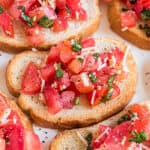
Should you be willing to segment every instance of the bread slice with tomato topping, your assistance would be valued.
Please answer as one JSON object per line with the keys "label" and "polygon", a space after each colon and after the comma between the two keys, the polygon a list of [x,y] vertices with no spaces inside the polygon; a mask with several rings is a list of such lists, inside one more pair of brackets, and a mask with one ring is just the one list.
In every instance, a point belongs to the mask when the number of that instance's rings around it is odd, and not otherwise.
{"label": "bread slice with tomato topping", "polygon": [[102,39],[86,38],[80,41],[78,40],[66,41],[62,42],[51,48],[49,53],[47,52],[24,52],[14,56],[7,66],[6,79],[8,88],[13,95],[17,96],[19,95],[18,103],[23,110],[30,114],[33,119],[36,123],[45,127],[60,128],[65,128],[82,127],[101,121],[122,109],[131,99],[135,91],[137,78],[136,65],[132,55],[124,43],[110,39]]}
{"label": "bread slice with tomato topping", "polygon": [[78,129],[68,130],[61,132],[52,140],[50,148],[52,150],[62,150],[69,149],[75,150],[73,149],[80,150],[87,149],[94,150],[99,149],[103,150],[118,149],[149,149],[150,147],[149,143],[150,137],[150,131],[149,127],[150,121],[149,116],[150,118],[150,102],[148,101],[145,101],[138,103],[130,106],[118,114],[98,124],[89,127],[83,128]]}
{"label": "bread slice with tomato topping", "polygon": [[99,0],[76,0],[78,1],[64,0],[45,1],[37,0],[26,0],[28,1],[21,0],[20,1],[14,0],[7,0],[9,1],[2,0],[0,3],[0,44],[0,48],[4,50],[4,51],[9,50],[18,52],[23,50],[30,49],[34,47],[44,50],[49,48],[50,46],[55,44],[62,40],[71,39],[75,37],[80,38],[90,35],[96,31],[99,26],[100,21],[100,17]]}
{"label": "bread slice with tomato topping", "polygon": [[139,0],[134,1],[126,0],[128,1],[118,0],[111,0],[110,4],[109,2],[108,5],[108,17],[110,24],[110,26],[112,29],[114,31],[122,37],[130,42],[134,44],[140,48],[145,49],[150,49],[150,30],[149,19],[148,14],[150,10],[149,9],[150,2],[149,1],[145,1]]}
{"label": "bread slice with tomato topping", "polygon": [[5,96],[5,95],[0,92],[0,134],[0,149],[3,150],[9,149],[22,150],[29,150],[33,149],[42,150],[42,149],[39,138],[38,137],[33,131],[32,127],[29,120],[23,113],[13,100],[11,100]]}

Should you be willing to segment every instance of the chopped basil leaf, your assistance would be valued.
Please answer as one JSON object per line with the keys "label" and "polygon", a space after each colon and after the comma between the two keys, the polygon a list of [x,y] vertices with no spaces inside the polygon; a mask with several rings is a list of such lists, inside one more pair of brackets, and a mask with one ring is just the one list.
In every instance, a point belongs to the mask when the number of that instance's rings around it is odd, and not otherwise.
{"label": "chopped basil leaf", "polygon": [[48,28],[52,27],[53,23],[53,20],[50,20],[47,16],[43,16],[39,21],[38,24],[42,26],[43,27]]}
{"label": "chopped basil leaf", "polygon": [[0,14],[4,12],[2,5],[0,5]]}
{"label": "chopped basil leaf", "polygon": [[105,104],[105,102],[110,100],[111,96],[112,96],[113,90],[112,89],[108,91],[107,95],[102,97],[101,102],[104,102]]}
{"label": "chopped basil leaf", "polygon": [[82,63],[83,62],[83,58],[79,57],[78,60]]}
{"label": "chopped basil leaf", "polygon": [[149,20],[150,18],[150,9],[143,9],[141,12],[141,16],[143,20]]}
{"label": "chopped basil leaf", "polygon": [[82,50],[82,46],[80,41],[76,40],[77,41],[74,41],[72,45],[73,51],[78,52]]}
{"label": "chopped basil leaf", "polygon": [[113,87],[113,83],[115,79],[115,76],[117,75],[114,75],[110,76],[110,77],[107,82],[108,86],[108,89],[111,89]]}
{"label": "chopped basil leaf", "polygon": [[91,146],[92,138],[93,138],[92,133],[90,133],[85,137],[87,138],[85,138],[88,144],[87,149],[85,150],[92,150]]}
{"label": "chopped basil leaf", "polygon": [[129,0],[130,4],[136,4],[137,0]]}
{"label": "chopped basil leaf", "polygon": [[88,75],[92,83],[93,81],[93,83],[97,82],[97,79],[95,74],[91,72],[88,74]]}
{"label": "chopped basil leaf", "polygon": [[58,78],[62,78],[63,76],[63,71],[61,67],[61,63],[58,63],[57,65],[56,74],[57,79]]}
{"label": "chopped basil leaf", "polygon": [[139,132],[133,131],[129,134],[132,134],[130,135],[135,137],[129,139],[130,142],[140,143],[146,140],[147,138],[147,136],[145,132]]}
{"label": "chopped basil leaf", "polygon": [[32,18],[32,22],[35,22],[37,18],[38,17],[34,16]]}
{"label": "chopped basil leaf", "polygon": [[79,96],[78,98],[77,96],[74,100],[74,104],[77,105],[79,104],[80,100]]}
{"label": "chopped basil leaf", "polygon": [[98,59],[99,55],[99,53],[94,53],[93,55],[95,59]]}

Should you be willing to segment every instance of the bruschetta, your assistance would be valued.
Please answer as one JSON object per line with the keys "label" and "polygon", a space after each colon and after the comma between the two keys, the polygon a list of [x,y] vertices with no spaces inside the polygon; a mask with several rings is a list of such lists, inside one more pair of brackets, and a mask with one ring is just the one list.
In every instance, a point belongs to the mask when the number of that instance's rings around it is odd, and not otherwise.
{"label": "bruschetta", "polygon": [[8,98],[3,94],[0,91],[0,150],[31,150],[35,149],[38,150],[42,150],[42,149],[38,136],[33,132],[32,127],[29,120],[28,119],[21,111],[19,107],[17,106],[15,102],[14,102]]}
{"label": "bruschetta", "polygon": [[136,65],[130,50],[125,45],[125,44],[115,40],[107,39],[84,38],[83,40],[78,40],[64,41],[51,48],[49,52],[23,52],[13,57],[8,64],[6,74],[6,79],[8,88],[13,95],[17,96],[19,95],[18,103],[22,109],[30,114],[34,121],[38,124],[46,127],[59,128],[69,128],[85,126],[98,122],[122,109],[131,99],[135,91],[137,78]]}
{"label": "bruschetta", "polygon": [[50,149],[51,150],[103,150],[127,150],[131,149],[142,150],[149,150],[150,148],[149,139],[150,141],[150,131],[149,127],[150,123],[150,104],[149,100],[144,102],[135,104],[122,111],[122,112],[96,125],[90,127],[65,131],[59,133],[52,141]]}
{"label": "bruschetta", "polygon": [[6,0],[1,0],[0,3],[0,48],[4,50],[16,51],[16,52],[28,49],[35,47],[39,49],[46,49],[62,40],[70,39],[74,37],[80,38],[92,34],[99,26],[100,21],[100,17],[99,0],[73,0],[75,1],[69,0]]}
{"label": "bruschetta", "polygon": [[150,26],[149,22],[150,18],[149,16],[150,12],[150,1],[148,0],[147,1],[141,0],[109,0],[112,2],[108,3],[108,16],[111,28],[117,33],[124,38],[137,46],[143,49],[150,49]]}

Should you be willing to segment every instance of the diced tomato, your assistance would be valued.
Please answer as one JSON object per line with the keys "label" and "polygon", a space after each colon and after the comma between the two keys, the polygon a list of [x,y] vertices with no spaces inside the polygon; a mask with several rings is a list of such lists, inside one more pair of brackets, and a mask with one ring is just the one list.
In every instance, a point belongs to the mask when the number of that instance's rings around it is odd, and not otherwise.
{"label": "diced tomato", "polygon": [[70,62],[72,60],[74,56],[74,52],[73,52],[70,44],[70,42],[68,46],[68,43],[63,43],[65,42],[59,44],[60,50],[60,58],[61,62],[66,63]]}
{"label": "diced tomato", "polygon": [[45,100],[48,107],[48,109],[51,114],[55,114],[59,112],[63,107],[61,102],[60,101],[60,96],[58,92],[55,88],[53,88],[48,85],[46,85],[43,92],[44,92]]}
{"label": "diced tomato", "polygon": [[82,48],[86,48],[95,46],[95,42],[94,38],[93,38],[87,37],[89,38],[84,38],[81,42],[82,44]]}
{"label": "diced tomato", "polygon": [[71,19],[71,9],[70,11],[68,7],[68,11],[66,8],[64,9],[59,10],[58,15],[58,17],[63,17],[68,20]]}
{"label": "diced tomato", "polygon": [[66,5],[66,0],[56,0],[56,7],[59,9],[65,9]]}
{"label": "diced tomato", "polygon": [[59,32],[63,31],[67,29],[68,25],[67,19],[62,17],[58,17],[58,18],[54,20],[53,29],[54,32]]}
{"label": "diced tomato", "polygon": [[103,75],[103,73],[98,73],[97,76],[97,84],[101,86],[102,86],[106,85],[108,80],[110,76],[106,74],[107,75]]}
{"label": "diced tomato", "polygon": [[1,13],[3,14],[0,14],[0,26],[2,26],[3,30],[5,33],[7,35],[11,37],[14,37],[14,32],[13,25],[11,19],[9,15],[5,13]]}
{"label": "diced tomato", "polygon": [[3,8],[7,9],[13,4],[14,0],[0,0],[0,4],[1,4]]}
{"label": "diced tomato", "polygon": [[124,12],[121,13],[121,25],[124,29],[126,27],[131,28],[136,26],[136,15],[134,11],[129,11],[131,10]]}
{"label": "diced tomato", "polygon": [[111,98],[112,99],[113,99],[119,95],[120,93],[120,89],[115,83],[113,86],[113,92]]}
{"label": "diced tomato", "polygon": [[47,65],[40,69],[41,74],[42,78],[47,82],[51,82],[50,81],[54,80],[55,72],[55,68],[53,63],[51,63]]}
{"label": "diced tomato", "polygon": [[53,46],[50,50],[49,54],[48,55],[46,63],[48,64],[52,62],[56,62],[60,60],[60,56],[59,58],[60,52],[60,48],[59,50],[58,46]]}
{"label": "diced tomato", "polygon": [[108,52],[109,53],[100,53],[100,57],[103,65],[105,62],[107,64],[109,59],[111,58],[112,54]]}
{"label": "diced tomato", "polygon": [[23,75],[21,86],[21,91],[26,94],[35,94],[40,92],[41,88],[41,79],[40,79],[37,67],[33,62],[30,62],[27,67]]}
{"label": "diced tomato", "polygon": [[80,3],[80,0],[72,0],[74,1],[70,0],[66,0],[67,2],[67,6],[70,8],[74,9],[78,7]]}
{"label": "diced tomato", "polygon": [[17,126],[14,124],[15,125],[7,124],[9,125],[2,126],[0,127],[0,131],[4,132],[3,133],[3,138],[6,139],[7,143],[6,144],[6,150],[24,150],[24,131],[22,127],[21,126]]}
{"label": "diced tomato", "polygon": [[6,150],[6,144],[4,139],[2,138],[0,138],[0,149],[2,150]]}
{"label": "diced tomato", "polygon": [[87,74],[86,73],[82,73],[79,75],[72,76],[72,78],[71,79],[75,86],[77,90],[81,93],[89,93],[93,91],[94,87],[94,86],[91,82]]}
{"label": "diced tomato", "polygon": [[34,26],[36,27],[30,27],[26,29],[27,36],[32,45],[37,46],[45,41],[44,38],[43,33],[42,35],[41,28],[38,26]]}
{"label": "diced tomato", "polygon": [[142,106],[138,104],[135,104],[131,106],[130,110],[133,112],[137,113],[137,114],[140,119],[145,118],[149,117],[148,118],[150,117],[150,114],[147,108]]}
{"label": "diced tomato", "polygon": [[100,136],[96,137],[97,138],[93,140],[92,143],[92,148],[95,149],[100,147],[104,142],[107,136],[109,136],[110,131],[111,133],[112,127],[108,126],[100,125],[99,130],[99,135]]}
{"label": "diced tomato", "polygon": [[68,73],[64,71],[63,73],[63,77],[58,79],[57,78],[58,89],[61,91],[66,89],[70,86],[71,82],[70,81],[69,74]]}
{"label": "diced tomato", "polygon": [[117,60],[118,63],[119,61],[119,63],[123,60],[124,54],[124,52],[123,52],[117,47],[112,50],[112,54],[114,55]]}
{"label": "diced tomato", "polygon": [[84,57],[85,61],[83,68],[83,71],[87,72],[94,71],[96,70],[98,66],[98,62],[94,57],[93,55],[89,54],[85,59]]}
{"label": "diced tomato", "polygon": [[26,129],[25,132],[25,139],[24,137],[25,141],[25,150],[42,150],[42,145],[40,143],[39,137],[31,131],[30,131]]}
{"label": "diced tomato", "polygon": [[69,63],[68,68],[72,73],[78,74],[82,69],[82,62],[81,64],[80,60],[76,59],[74,59]]}
{"label": "diced tomato", "polygon": [[80,96],[80,92],[76,89],[75,85],[71,82],[70,86],[66,89],[69,91],[74,91],[74,92],[76,96]]}
{"label": "diced tomato", "polygon": [[63,106],[63,108],[72,108],[73,106],[73,101],[75,97],[75,93],[72,91],[65,91],[61,93],[61,97],[60,100]]}

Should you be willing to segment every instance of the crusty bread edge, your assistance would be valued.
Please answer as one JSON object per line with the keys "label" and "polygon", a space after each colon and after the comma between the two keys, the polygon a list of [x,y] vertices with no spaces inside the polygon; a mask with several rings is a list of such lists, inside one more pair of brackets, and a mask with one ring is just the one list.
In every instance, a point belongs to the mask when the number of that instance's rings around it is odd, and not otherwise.
{"label": "crusty bread edge", "polygon": [[138,47],[144,49],[150,49],[150,38],[145,37],[141,36],[132,30],[128,29],[130,30],[122,31],[122,30],[120,18],[120,11],[118,9],[118,5],[120,5],[120,0],[111,0],[113,1],[108,4],[108,18],[110,25],[111,29],[119,35],[128,41],[134,44]]}
{"label": "crusty bread edge", "polygon": [[[127,112],[128,109],[129,111],[130,107],[130,106],[126,108],[117,114],[108,119],[101,122],[95,125],[83,128],[77,129],[67,130],[59,132],[53,139],[50,144],[50,148],[48,149],[53,150],[61,150],[59,149],[58,149],[60,140],[64,137],[63,136],[71,135],[72,133],[79,132],[79,133],[82,132],[87,132],[87,135],[90,131],[90,129],[92,134],[92,131],[96,131],[91,129],[96,129],[100,126],[98,125],[114,125],[116,124],[118,119]],[[148,108],[149,112],[150,110],[150,101],[146,100],[146,101],[139,102],[138,104],[143,105]],[[61,145],[62,147],[64,146],[62,145]],[[68,150],[70,150],[69,147]],[[65,144],[64,142],[63,144]]]}

